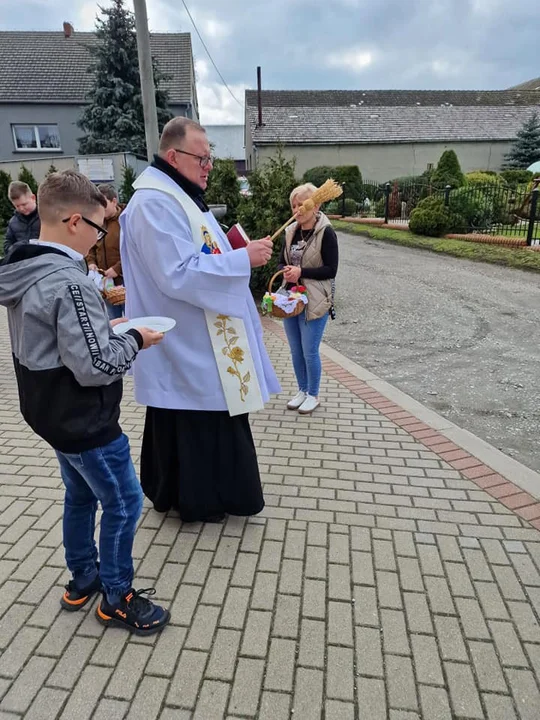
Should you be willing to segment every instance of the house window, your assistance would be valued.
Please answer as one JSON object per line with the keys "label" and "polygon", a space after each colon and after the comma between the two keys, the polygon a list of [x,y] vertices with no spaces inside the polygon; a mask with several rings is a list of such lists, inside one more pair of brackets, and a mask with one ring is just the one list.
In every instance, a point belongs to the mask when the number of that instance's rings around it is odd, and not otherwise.
{"label": "house window", "polygon": [[18,125],[12,125],[12,127],[15,149],[19,151],[61,151],[60,137],[57,125]]}

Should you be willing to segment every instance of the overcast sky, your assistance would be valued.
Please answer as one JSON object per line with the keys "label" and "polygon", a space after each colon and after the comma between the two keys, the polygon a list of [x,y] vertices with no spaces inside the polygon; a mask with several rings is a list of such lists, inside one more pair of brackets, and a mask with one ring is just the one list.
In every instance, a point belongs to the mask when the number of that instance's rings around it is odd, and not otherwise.
{"label": "overcast sky", "polygon": [[[256,65],[262,66],[264,88],[274,89],[501,89],[540,76],[540,63],[537,52],[540,23],[540,6],[537,0],[186,0],[201,34],[234,96],[243,104],[244,89],[256,87]],[[194,31],[180,0],[147,0],[150,29],[157,32],[192,32],[198,82],[198,91],[202,122],[206,124],[243,122],[243,108],[231,96],[219,78]],[[61,30],[63,20],[71,21],[76,30],[92,30],[99,3],[88,0],[0,0],[0,30]]]}

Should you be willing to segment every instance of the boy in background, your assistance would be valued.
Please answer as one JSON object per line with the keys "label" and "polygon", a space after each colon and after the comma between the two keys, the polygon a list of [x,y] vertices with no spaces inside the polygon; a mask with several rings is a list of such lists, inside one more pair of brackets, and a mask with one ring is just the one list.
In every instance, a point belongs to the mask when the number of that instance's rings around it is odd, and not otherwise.
{"label": "boy in background", "polygon": [[8,223],[4,243],[4,254],[6,255],[13,245],[20,242],[27,243],[31,240],[39,238],[40,230],[40,220],[37,209],[36,197],[30,188],[26,183],[18,181],[12,181],[8,188],[8,197],[15,209],[15,213]]}

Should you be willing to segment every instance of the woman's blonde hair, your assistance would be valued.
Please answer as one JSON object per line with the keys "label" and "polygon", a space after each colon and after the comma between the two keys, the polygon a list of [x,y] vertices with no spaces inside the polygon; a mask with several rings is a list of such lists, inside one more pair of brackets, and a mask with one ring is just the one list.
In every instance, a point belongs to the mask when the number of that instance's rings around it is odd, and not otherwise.
{"label": "woman's blonde hair", "polygon": [[310,183],[305,183],[294,188],[290,195],[290,201],[291,207],[296,196],[305,194],[310,197],[316,192],[318,188],[314,184]]}

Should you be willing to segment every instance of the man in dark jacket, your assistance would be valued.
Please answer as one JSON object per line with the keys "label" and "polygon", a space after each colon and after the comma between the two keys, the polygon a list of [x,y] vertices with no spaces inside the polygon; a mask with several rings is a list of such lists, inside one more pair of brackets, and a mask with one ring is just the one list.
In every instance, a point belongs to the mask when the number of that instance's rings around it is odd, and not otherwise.
{"label": "man in dark jacket", "polygon": [[25,182],[15,181],[10,183],[8,190],[8,196],[16,211],[8,224],[4,244],[4,254],[6,255],[13,245],[17,243],[28,243],[30,240],[39,238],[40,232],[40,221],[37,209],[36,197],[30,188]]}
{"label": "man in dark jacket", "polygon": [[[105,227],[107,235],[92,247],[86,258],[89,270],[99,270],[107,278],[113,279],[115,286],[122,286],[123,282],[120,249],[120,230],[119,217],[125,206],[118,203],[118,196],[114,187],[107,184],[100,184],[97,189],[104,196],[107,202],[105,213]],[[122,317],[124,313],[124,305],[112,305],[106,302],[108,312],[110,320]]]}

